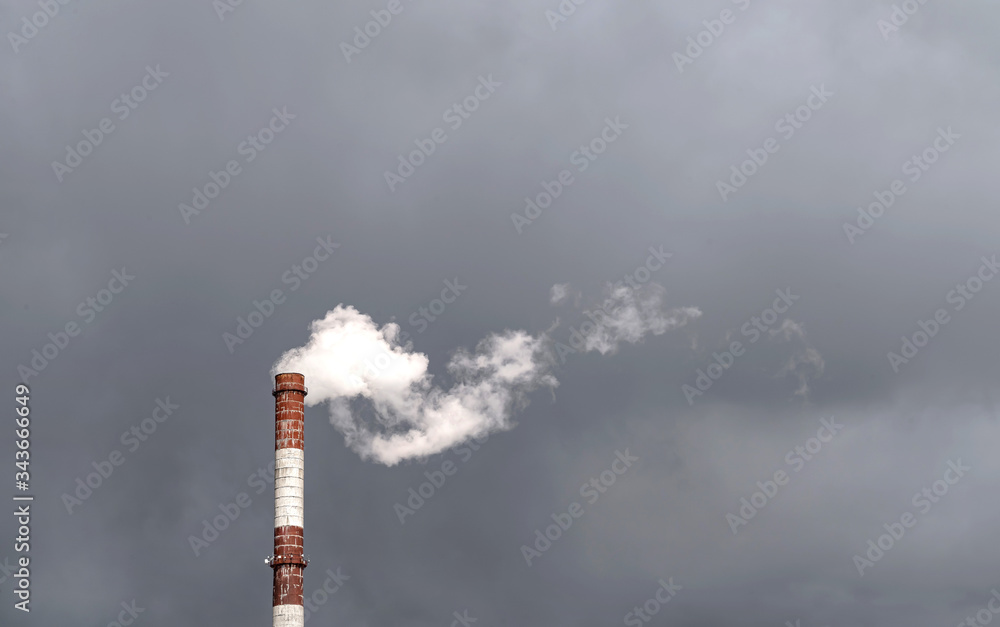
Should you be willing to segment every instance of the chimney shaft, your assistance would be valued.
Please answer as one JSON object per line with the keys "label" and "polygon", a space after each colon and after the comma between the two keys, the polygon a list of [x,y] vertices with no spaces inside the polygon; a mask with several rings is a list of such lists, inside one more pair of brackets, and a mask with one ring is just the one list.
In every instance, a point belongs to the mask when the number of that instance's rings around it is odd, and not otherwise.
{"label": "chimney shaft", "polygon": [[303,589],[303,575],[306,562],[303,552],[304,483],[304,398],[307,392],[303,375],[295,373],[276,374],[273,394],[275,401],[275,490],[274,554],[270,561],[273,572],[273,627],[304,627]]}

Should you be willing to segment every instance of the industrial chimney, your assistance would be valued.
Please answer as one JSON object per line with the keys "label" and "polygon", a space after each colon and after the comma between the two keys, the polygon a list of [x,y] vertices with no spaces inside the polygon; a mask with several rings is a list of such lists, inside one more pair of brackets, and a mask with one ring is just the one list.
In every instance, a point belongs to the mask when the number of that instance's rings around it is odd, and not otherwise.
{"label": "industrial chimney", "polygon": [[304,398],[307,393],[303,375],[296,373],[276,374],[273,395],[275,399],[275,453],[274,554],[266,560],[273,569],[273,627],[304,627],[303,576],[307,562],[303,553],[304,485]]}

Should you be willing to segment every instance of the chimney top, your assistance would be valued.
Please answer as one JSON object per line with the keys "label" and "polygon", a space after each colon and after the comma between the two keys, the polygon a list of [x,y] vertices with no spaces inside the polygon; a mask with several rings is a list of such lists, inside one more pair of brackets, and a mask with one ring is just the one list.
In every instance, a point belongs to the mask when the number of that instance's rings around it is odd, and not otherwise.
{"label": "chimney top", "polygon": [[275,385],[271,395],[276,395],[282,392],[300,392],[304,396],[309,392],[304,384],[305,380],[304,375],[299,373],[280,373],[275,376]]}

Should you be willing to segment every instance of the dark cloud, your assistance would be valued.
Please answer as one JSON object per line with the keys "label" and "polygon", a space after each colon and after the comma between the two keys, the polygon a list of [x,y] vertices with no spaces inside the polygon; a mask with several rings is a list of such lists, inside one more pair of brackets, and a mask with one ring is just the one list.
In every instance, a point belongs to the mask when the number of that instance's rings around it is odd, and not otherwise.
{"label": "dark cloud", "polygon": [[[450,625],[465,611],[484,625],[599,625],[625,622],[669,578],[682,587],[653,619],[657,624],[778,626],[956,624],[985,609],[996,587],[996,438],[999,281],[985,281],[972,298],[954,296],[996,252],[997,51],[994,4],[926,2],[892,32],[893,3],[758,1],[616,5],[590,0],[550,28],[558,3],[401,3],[403,10],[347,62],[343,49],[386,3],[270,5],[246,0],[220,18],[211,2],[66,4],[28,39],[22,30],[41,5],[25,1],[0,4],[6,51],[0,61],[3,155],[0,164],[0,297],[10,416],[21,365],[32,374],[32,615],[13,610],[13,578],[0,569],[2,624],[109,624],[133,601],[143,609],[136,624],[269,624],[270,598],[272,414],[269,368],[282,353],[309,341],[309,324],[340,304],[409,333],[436,384],[450,389],[449,358],[493,333],[518,330],[566,343],[611,284],[640,269],[654,246],[673,254],[652,276],[664,309],[696,307],[701,317],[609,354],[570,352],[552,368],[560,386],[529,393],[530,405],[475,449],[460,447],[389,468],[360,460],[320,406],[307,409],[306,594],[322,588],[328,569],[350,577],[316,612],[311,624]],[[861,576],[853,559],[909,511],[916,522]],[[745,351],[691,404],[682,392],[736,340]],[[583,512],[529,567],[522,552],[576,501]],[[728,518],[780,471],[789,479],[734,535]],[[801,298],[754,342],[744,330],[785,288]],[[64,499],[116,450],[124,461],[69,514]],[[458,469],[401,523],[397,508],[448,460]],[[190,539],[238,499],[250,505],[196,556]],[[907,188],[851,242],[844,229],[898,180]],[[592,502],[580,491],[626,451],[640,459]],[[181,407],[134,448],[123,438],[166,398]],[[787,460],[831,416],[845,427],[801,465]],[[972,468],[924,512],[914,496],[935,485],[957,459]],[[940,308],[950,317],[896,372],[888,353],[901,353]],[[676,59],[725,8],[734,18],[688,65]],[[273,312],[239,344],[223,339],[277,290]],[[51,162],[67,163],[67,148],[101,132],[102,140],[59,182]],[[469,287],[433,321],[421,315],[447,280]],[[548,189],[553,200],[519,230],[513,217]],[[14,518],[0,520],[0,561],[13,558]],[[309,272],[318,236],[342,245]],[[391,191],[384,172],[400,172],[400,156],[419,165]],[[608,118],[628,126],[598,155]],[[143,97],[142,78],[157,67],[168,75]],[[113,271],[136,277],[112,295]],[[550,304],[555,284],[572,286],[557,307]],[[14,460],[14,439],[4,437],[0,457]],[[276,132],[275,109],[295,115]],[[179,203],[202,208],[186,222]],[[958,134],[946,152],[934,138]],[[723,200],[719,180],[736,188]],[[832,93],[818,106],[814,89]]]}

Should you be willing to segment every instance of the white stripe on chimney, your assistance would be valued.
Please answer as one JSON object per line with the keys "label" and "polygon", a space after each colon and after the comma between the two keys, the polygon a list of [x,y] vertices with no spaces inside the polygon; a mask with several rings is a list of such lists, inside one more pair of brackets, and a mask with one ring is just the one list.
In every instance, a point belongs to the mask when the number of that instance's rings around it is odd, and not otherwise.
{"label": "white stripe on chimney", "polygon": [[295,448],[283,448],[276,450],[275,461],[275,527],[290,526],[304,527],[304,450]]}

